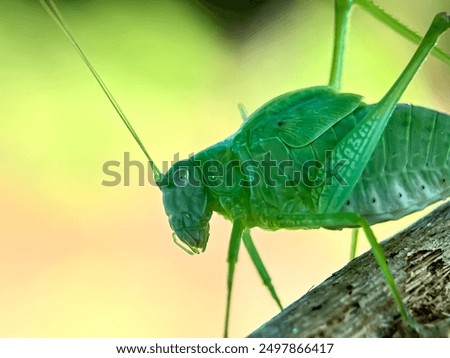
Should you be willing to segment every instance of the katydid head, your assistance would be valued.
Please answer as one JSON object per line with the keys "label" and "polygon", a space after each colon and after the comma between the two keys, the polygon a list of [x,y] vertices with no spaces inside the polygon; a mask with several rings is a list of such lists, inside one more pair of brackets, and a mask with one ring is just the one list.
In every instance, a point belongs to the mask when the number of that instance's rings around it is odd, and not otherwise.
{"label": "katydid head", "polygon": [[[209,221],[213,212],[208,206],[208,193],[206,188],[202,181],[202,174],[200,168],[194,164],[192,160],[186,160],[178,162],[172,166],[168,172],[158,181],[158,185],[162,191],[164,208],[169,220],[169,224],[174,232],[173,236],[174,242],[184,250],[190,254],[199,253],[204,251],[209,238]],[[181,242],[177,241],[178,238]]]}

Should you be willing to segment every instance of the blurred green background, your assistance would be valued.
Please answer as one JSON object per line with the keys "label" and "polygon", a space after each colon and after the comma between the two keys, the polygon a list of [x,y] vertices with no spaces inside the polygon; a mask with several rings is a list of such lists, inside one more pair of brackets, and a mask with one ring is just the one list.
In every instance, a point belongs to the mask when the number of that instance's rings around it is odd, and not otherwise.
{"label": "blurred green background", "polygon": [[[131,186],[102,187],[102,164],[108,160],[122,160],[124,151],[130,151],[132,159],[145,160],[142,154],[66,38],[35,0],[1,0],[0,5],[0,315],[0,337],[214,337],[222,335],[225,301],[226,254],[231,224],[216,215],[212,220],[211,238],[206,253],[192,258],[173,245],[159,190],[148,185],[141,188],[134,179]],[[333,20],[333,1],[242,1],[240,7],[225,1],[161,1],[61,0],[56,3],[89,57],[118,100],[156,161],[171,160],[178,151],[182,157],[220,141],[238,129],[241,123],[236,104],[242,101],[250,112],[278,94],[298,88],[326,84],[331,56]],[[290,303],[347,263],[350,231],[334,232],[321,230],[264,232],[254,229],[254,237],[284,304]],[[416,48],[359,9],[354,10],[344,77],[344,90],[364,95],[367,102],[376,102],[387,90]],[[242,251],[236,274],[231,323],[231,335],[243,337],[278,312],[246,254]],[[450,69],[435,59],[429,58],[401,100],[450,112]],[[407,1],[378,0],[379,4],[423,35],[436,12],[449,9],[449,0]],[[379,238],[388,237],[423,214],[417,214],[400,221],[374,226]],[[440,46],[450,51],[449,32],[440,40]],[[359,252],[368,249],[364,242]]]}

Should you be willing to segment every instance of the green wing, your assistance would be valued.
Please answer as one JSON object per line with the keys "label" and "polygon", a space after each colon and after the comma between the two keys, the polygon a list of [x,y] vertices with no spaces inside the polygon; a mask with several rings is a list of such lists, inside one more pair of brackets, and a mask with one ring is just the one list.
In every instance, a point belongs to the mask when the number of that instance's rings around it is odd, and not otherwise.
{"label": "green wing", "polygon": [[286,93],[275,98],[265,104],[251,115],[241,128],[241,132],[248,132],[251,140],[265,139],[272,137],[278,137],[286,144],[292,147],[300,147],[308,145],[341,119],[355,110],[362,103],[362,97],[358,95],[345,93],[337,93],[330,87],[313,87]]}

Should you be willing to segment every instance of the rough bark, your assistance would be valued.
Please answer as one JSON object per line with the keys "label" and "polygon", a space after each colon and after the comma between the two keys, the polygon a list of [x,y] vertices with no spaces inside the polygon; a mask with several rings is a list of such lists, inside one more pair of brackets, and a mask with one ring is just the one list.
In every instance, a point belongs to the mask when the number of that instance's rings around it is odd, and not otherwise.
{"label": "rough bark", "polygon": [[249,337],[404,337],[427,336],[448,336],[450,331],[450,202],[447,202],[408,228],[382,243],[389,266],[394,276],[396,284],[410,312],[416,321],[425,325],[428,329],[419,334],[404,323],[397,310],[389,290],[370,251],[356,258],[321,284],[306,294],[252,333]]}

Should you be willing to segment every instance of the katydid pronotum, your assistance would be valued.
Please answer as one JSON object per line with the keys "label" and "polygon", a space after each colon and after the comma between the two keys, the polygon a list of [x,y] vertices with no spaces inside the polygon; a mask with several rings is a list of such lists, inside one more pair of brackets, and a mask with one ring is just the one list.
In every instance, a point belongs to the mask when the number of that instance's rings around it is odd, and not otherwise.
{"label": "katydid pronotum", "polygon": [[[424,328],[411,317],[400,295],[381,249],[370,227],[374,223],[397,219],[449,196],[450,167],[448,155],[450,139],[450,115],[425,108],[397,102],[425,59],[433,49],[439,37],[450,25],[449,14],[441,13],[436,16],[409,63],[383,98],[376,104],[366,105],[358,94],[340,93],[347,30],[351,7],[357,4],[407,38],[417,41],[416,36],[368,0],[335,0],[336,19],[335,41],[330,79],[327,86],[313,87],[286,93],[273,99],[248,116],[241,110],[244,123],[235,134],[185,160],[177,162],[165,174],[159,170],[110,92],[86,57],[51,0],[41,0],[43,5],[64,32],[87,65],[149,161],[157,185],[162,192],[164,207],[172,229],[174,242],[189,254],[197,254],[205,250],[209,237],[209,221],[213,212],[221,214],[233,223],[228,255],[227,299],[224,336],[228,336],[231,296],[235,267],[242,241],[264,282],[280,309],[281,304],[251,237],[250,228],[257,227],[267,229],[362,228],[370,243],[372,250],[390,289],[402,318],[413,328],[420,332]],[[439,49],[434,49],[434,54],[446,63],[450,63],[450,56]]]}

